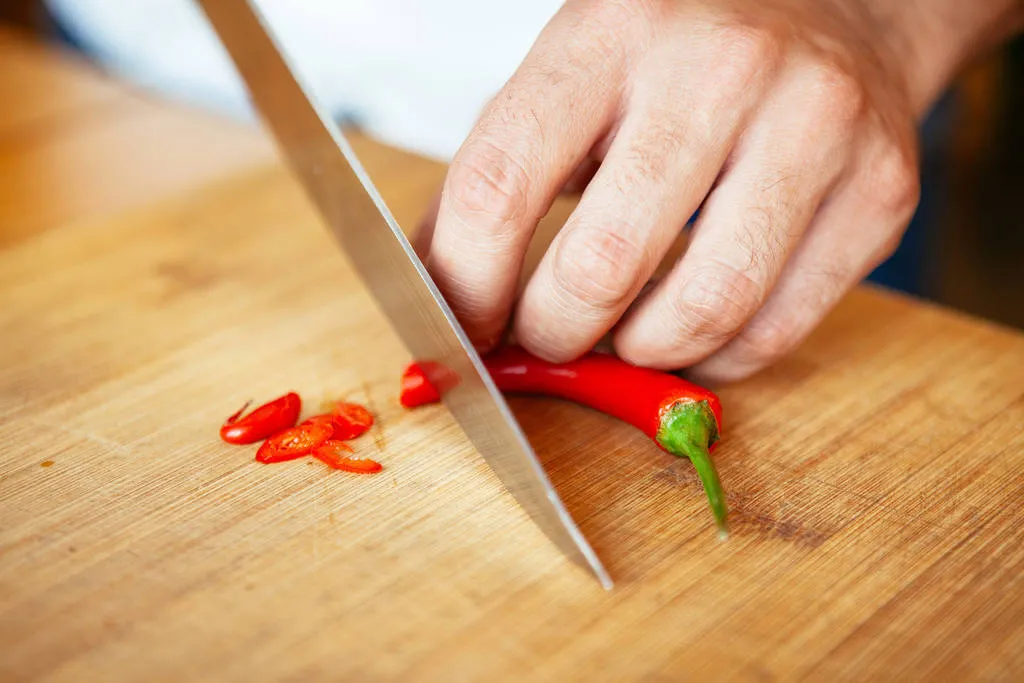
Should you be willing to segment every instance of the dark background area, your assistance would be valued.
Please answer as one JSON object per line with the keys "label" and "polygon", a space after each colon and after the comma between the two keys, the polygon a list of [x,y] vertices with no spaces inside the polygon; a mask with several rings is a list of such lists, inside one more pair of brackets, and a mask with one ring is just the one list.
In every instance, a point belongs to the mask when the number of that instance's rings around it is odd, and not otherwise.
{"label": "dark background area", "polygon": [[[873,282],[1011,326],[1024,329],[1024,124],[1024,38],[1020,38],[969,66],[953,84],[921,126],[922,199],[898,252],[869,277]],[[36,0],[0,0],[0,20],[21,26],[49,40],[68,42]]]}

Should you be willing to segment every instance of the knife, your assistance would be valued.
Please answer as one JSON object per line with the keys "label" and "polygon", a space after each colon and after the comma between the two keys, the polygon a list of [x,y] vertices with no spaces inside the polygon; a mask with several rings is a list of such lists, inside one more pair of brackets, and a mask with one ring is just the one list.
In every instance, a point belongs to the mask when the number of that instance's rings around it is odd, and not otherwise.
{"label": "knife", "polygon": [[459,381],[442,393],[442,400],[481,456],[513,497],[558,548],[576,563],[590,570],[605,589],[612,589],[610,576],[565,507],[505,401],[488,374],[480,358],[340,130],[312,98],[273,37],[268,24],[250,0],[197,0],[234,64],[265,124],[271,131],[281,152],[387,319],[415,360],[429,360]]}

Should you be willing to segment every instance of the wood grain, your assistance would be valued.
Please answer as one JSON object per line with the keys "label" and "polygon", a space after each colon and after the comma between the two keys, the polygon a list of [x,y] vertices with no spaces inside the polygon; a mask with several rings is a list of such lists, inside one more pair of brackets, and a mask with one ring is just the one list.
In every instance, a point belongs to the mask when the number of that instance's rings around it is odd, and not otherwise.
{"label": "wood grain", "polygon": [[[0,679],[21,681],[602,680],[1020,680],[1024,675],[1024,339],[1019,333],[872,289],[855,291],[794,355],[749,381],[721,388],[728,430],[716,457],[732,508],[733,537],[718,543],[693,468],[658,451],[637,431],[586,409],[554,400],[514,398],[512,405],[567,504],[618,582],[610,594],[559,555],[501,488],[441,406],[405,412],[397,403],[397,377],[407,357],[288,174],[269,159],[263,135],[192,112],[138,100],[83,70],[71,68],[81,101],[47,105],[48,133],[5,149],[0,180],[35,189],[0,206]],[[254,447],[230,447],[215,438],[220,421],[247,398],[269,399],[291,388],[302,393],[309,413],[325,397],[348,396],[372,405],[380,425],[355,445],[383,462],[386,471],[370,478],[333,472],[310,460],[267,466],[253,462]],[[355,145],[403,226],[413,226],[444,174],[441,167],[356,137]],[[64,140],[61,178],[30,177],[51,135]],[[48,73],[49,59],[0,41],[0,65],[9,52]],[[81,192],[128,182],[132,198],[82,199]],[[181,170],[174,178],[132,159],[161,159],[172,153]],[[237,143],[215,155],[198,143],[229,132]],[[548,235],[572,205],[563,202],[546,219]],[[2,80],[4,102],[16,101],[21,88]],[[119,103],[84,117],[97,100]]]}
{"label": "wood grain", "polygon": [[142,92],[126,89],[100,74],[71,61],[71,56],[47,51],[11,31],[0,29],[0,88],[5,106],[0,107],[0,202],[4,209],[0,226],[0,246],[56,226],[103,216],[190,189],[273,158],[271,144],[264,138],[203,113],[170,108]]}

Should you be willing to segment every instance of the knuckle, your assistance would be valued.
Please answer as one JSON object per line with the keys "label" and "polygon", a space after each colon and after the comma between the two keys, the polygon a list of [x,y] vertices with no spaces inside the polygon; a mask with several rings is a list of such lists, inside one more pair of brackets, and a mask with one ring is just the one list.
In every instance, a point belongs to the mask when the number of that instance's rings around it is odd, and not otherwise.
{"label": "knuckle", "polygon": [[636,287],[645,268],[647,258],[643,247],[609,229],[585,230],[575,229],[556,245],[553,261],[553,276],[558,289],[591,308],[602,311],[616,310],[625,305]]}
{"label": "knuckle", "polygon": [[717,28],[715,38],[718,53],[721,58],[716,60],[713,75],[714,82],[723,85],[730,93],[746,88],[750,81],[765,70],[766,66],[774,64],[778,57],[781,46],[779,38],[771,31],[765,28],[741,23],[733,23]]}
{"label": "knuckle", "polygon": [[606,28],[611,34],[620,31],[622,26],[635,20],[639,17],[647,17],[651,11],[650,3],[633,0],[590,0],[587,4],[587,16],[591,26],[595,28]]}
{"label": "knuckle", "polygon": [[508,147],[484,137],[478,137],[464,149],[459,158],[453,165],[446,182],[447,193],[457,208],[470,213],[489,217],[493,221],[486,221],[483,229],[493,228],[499,231],[524,213],[526,209],[529,191],[529,175],[525,164],[509,151]]}
{"label": "knuckle", "polygon": [[895,254],[902,242],[904,231],[900,229],[890,231],[883,236],[875,253],[874,263],[880,263],[885,261]]}
{"label": "knuckle", "polygon": [[867,99],[864,87],[858,79],[847,70],[834,63],[822,61],[811,68],[810,80],[823,121],[841,124],[850,124],[861,116],[865,109]]}
{"label": "knuckle", "polygon": [[[678,149],[686,144],[697,154],[703,154],[712,147],[722,145],[721,135],[738,121],[739,111],[736,100],[745,100],[775,69],[781,49],[779,41],[767,30],[743,24],[728,24],[713,28],[703,47],[717,57],[702,64],[701,72],[681,71],[673,72],[653,71],[648,86],[640,82],[631,93],[632,100],[643,112],[645,123],[661,121],[674,123],[647,131],[645,138],[659,147],[670,145]],[[655,59],[645,68],[656,69],[663,63]],[[695,83],[703,91],[699,97],[695,96]]]}
{"label": "knuckle", "polygon": [[763,300],[766,287],[742,270],[722,264],[713,269],[706,268],[693,274],[673,308],[682,342],[690,342],[694,339],[707,342],[722,342],[732,337],[742,326]]}
{"label": "knuckle", "polygon": [[746,355],[761,363],[767,363],[775,360],[785,355],[794,349],[799,342],[799,335],[795,326],[784,321],[768,316],[754,318],[740,334],[737,339],[741,341],[746,351]]}
{"label": "knuckle", "polygon": [[610,66],[614,69],[618,65],[624,67],[645,48],[656,31],[658,10],[662,3],[648,0],[583,0],[577,4],[581,10],[566,43],[561,47],[568,52],[570,59],[575,59],[593,69],[596,64],[603,65],[602,71]]}
{"label": "knuckle", "polygon": [[911,156],[892,146],[871,169],[872,180],[871,196],[875,197],[887,212],[901,217],[908,216],[916,208],[920,195],[920,180],[917,165]]}

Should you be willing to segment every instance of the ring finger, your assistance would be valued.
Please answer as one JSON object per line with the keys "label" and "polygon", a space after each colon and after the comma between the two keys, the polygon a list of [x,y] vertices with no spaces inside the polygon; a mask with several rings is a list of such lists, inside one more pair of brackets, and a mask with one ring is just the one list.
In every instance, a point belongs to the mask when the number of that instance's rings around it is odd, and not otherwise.
{"label": "ring finger", "polygon": [[692,375],[711,381],[727,381],[741,379],[787,353],[803,340],[844,294],[894,251],[916,205],[919,191],[917,174],[907,155],[888,144],[880,134],[868,145],[861,160],[820,213],[792,257],[791,262],[770,298],[738,335],[723,348],[691,369]]}
{"label": "ring finger", "polygon": [[789,69],[739,143],[734,164],[708,199],[698,219],[688,249],[678,264],[649,296],[632,311],[615,335],[617,352],[634,363],[663,368],[685,367],[708,356],[734,336],[762,305],[777,280],[789,256],[843,169],[857,128],[860,104],[836,95],[831,85],[808,87],[823,78],[814,66],[802,65]]}

